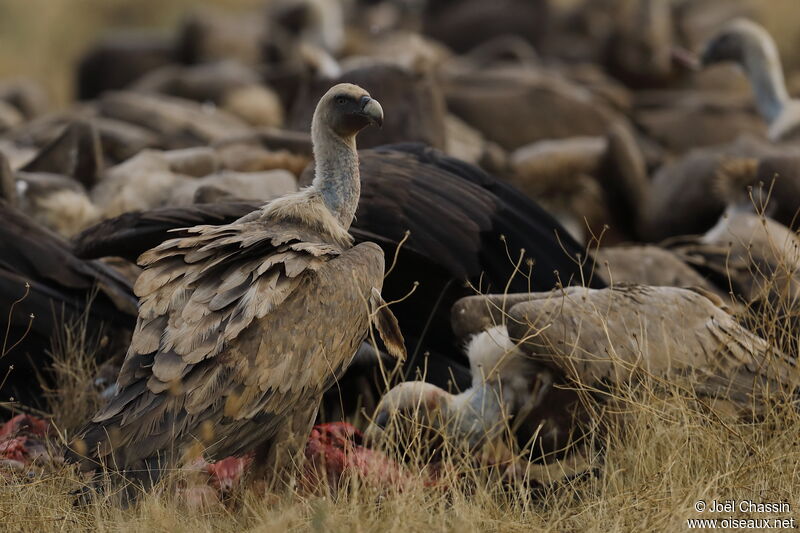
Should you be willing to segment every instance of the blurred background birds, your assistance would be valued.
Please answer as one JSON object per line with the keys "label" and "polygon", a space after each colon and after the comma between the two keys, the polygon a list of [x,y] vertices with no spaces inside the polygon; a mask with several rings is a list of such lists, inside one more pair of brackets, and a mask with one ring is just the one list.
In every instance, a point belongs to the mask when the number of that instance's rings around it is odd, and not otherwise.
{"label": "blurred background birds", "polygon": [[[566,458],[563,449],[597,430],[599,417],[571,387],[586,387],[594,400],[615,387],[636,387],[644,370],[670,384],[687,378],[698,395],[758,415],[767,399],[749,389],[761,384],[794,389],[800,313],[800,222],[800,52],[799,5],[793,0],[186,0],[11,1],[0,4],[0,319],[10,317],[0,348],[0,407],[48,414],[64,383],[64,334],[79,323],[89,374],[72,386],[111,405],[133,401],[124,395],[131,378],[116,379],[136,325],[138,257],[172,239],[187,239],[193,226],[222,227],[304,193],[317,172],[358,175],[359,203],[349,206],[347,227],[356,243],[375,242],[374,255],[387,266],[382,292],[403,333],[407,360],[395,362],[386,343],[356,343],[339,353],[341,374],[317,387],[303,414],[303,433],[321,404],[318,422],[347,421],[369,430],[364,443],[354,426],[322,426],[307,449],[336,449],[337,464],[363,465],[339,457],[344,446],[374,459],[367,449],[397,414],[430,422],[445,434],[468,442],[468,453],[495,437],[503,423],[533,465]],[[311,130],[315,106],[331,87],[342,82],[360,85],[382,104],[381,127],[364,130],[347,161],[325,160]],[[325,346],[336,329],[308,329],[307,346]],[[325,126],[335,133],[352,129],[351,115]],[[165,269],[165,284],[195,261]],[[279,409],[301,409],[302,394]],[[158,399],[176,396],[161,382]],[[151,440],[146,425],[132,442]],[[436,408],[459,420],[435,419]],[[440,455],[438,436],[425,443]],[[225,452],[251,449],[226,442]],[[762,371],[765,363],[777,364],[778,373]]]}

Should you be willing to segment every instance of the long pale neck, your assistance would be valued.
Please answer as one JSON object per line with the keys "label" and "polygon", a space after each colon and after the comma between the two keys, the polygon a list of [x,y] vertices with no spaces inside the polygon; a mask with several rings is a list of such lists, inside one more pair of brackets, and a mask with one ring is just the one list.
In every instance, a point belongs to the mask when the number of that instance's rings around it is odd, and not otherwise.
{"label": "long pale neck", "polygon": [[781,113],[790,99],[785,86],[784,76],[777,50],[774,43],[771,39],[761,39],[757,45],[748,47],[742,65],[751,83],[754,93],[758,110],[768,123],[772,123]]}
{"label": "long pale neck", "polygon": [[312,127],[312,139],[314,147],[315,167],[315,175],[312,185],[321,195],[326,206],[346,230],[352,224],[358,204],[360,195],[360,180],[357,149],[354,136],[347,138],[343,138],[328,128],[315,123]]}
{"label": "long pale neck", "polygon": [[495,383],[481,383],[459,394],[452,397],[447,407],[453,430],[462,438],[466,438],[474,445],[488,434],[492,434],[502,429],[503,401],[503,393],[495,387]]}

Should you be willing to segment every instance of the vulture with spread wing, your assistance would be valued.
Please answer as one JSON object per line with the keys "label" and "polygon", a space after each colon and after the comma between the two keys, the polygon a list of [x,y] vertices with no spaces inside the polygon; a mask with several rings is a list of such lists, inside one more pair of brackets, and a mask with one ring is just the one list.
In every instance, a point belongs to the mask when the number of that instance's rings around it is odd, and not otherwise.
{"label": "vulture with spread wing", "polygon": [[799,382],[796,360],[780,352],[766,341],[742,327],[724,308],[722,301],[711,293],[680,288],[631,285],[600,290],[565,289],[563,293],[535,294],[528,300],[510,308],[507,326],[510,337],[527,357],[563,374],[574,383],[592,388],[633,383],[649,375],[669,382],[687,376],[696,395],[728,403],[744,411],[759,410],[767,396],[776,394],[784,387],[795,388]]}
{"label": "vulture with spread wing", "polygon": [[134,288],[140,299],[138,322],[118,379],[116,395],[72,441],[67,457],[89,471],[104,463],[120,470],[145,470],[141,482],[158,478],[158,468],[204,453],[213,458],[255,451],[258,469],[264,475],[288,465],[309,432],[323,394],[347,368],[373,320],[391,354],[402,355],[405,348],[396,322],[379,295],[384,273],[384,254],[375,243],[354,244],[348,232],[361,193],[355,135],[370,123],[382,124],[382,107],[357,85],[337,84],[319,101],[312,125],[317,174],[311,187],[285,196],[229,224],[196,226],[140,256],[139,261],[145,268]]}
{"label": "vulture with spread wing", "polygon": [[714,294],[679,288],[631,285],[599,290],[576,287],[541,293],[477,296],[462,299],[453,307],[453,328],[469,340],[467,347],[473,375],[473,386],[456,396],[428,383],[402,382],[383,397],[366,435],[370,440],[379,438],[390,423],[402,431],[408,423],[428,428],[432,448],[447,440],[466,441],[472,449],[509,428],[521,449],[529,447],[533,456],[546,459],[560,456],[580,434],[592,428],[586,424],[595,416],[583,405],[580,390],[602,397],[601,392],[617,385],[624,388],[652,378],[655,384],[683,383],[691,394],[742,415],[762,413],[768,399],[795,389],[800,382],[797,362],[738,324]]}

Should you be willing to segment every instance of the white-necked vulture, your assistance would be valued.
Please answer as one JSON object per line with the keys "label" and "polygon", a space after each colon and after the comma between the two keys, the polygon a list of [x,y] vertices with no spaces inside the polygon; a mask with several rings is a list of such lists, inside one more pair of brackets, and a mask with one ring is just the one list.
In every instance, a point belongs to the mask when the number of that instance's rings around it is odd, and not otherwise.
{"label": "white-necked vulture", "polygon": [[257,468],[266,476],[289,465],[310,429],[324,393],[348,367],[373,321],[392,354],[404,354],[402,335],[380,296],[384,272],[384,253],[373,243],[354,244],[348,231],[361,193],[355,135],[369,124],[382,124],[383,108],[365,91],[356,85],[340,84],[331,88],[318,103],[312,126],[316,171],[312,186],[280,198],[230,224],[196,226],[185,230],[188,235],[168,240],[138,258],[144,270],[133,287],[140,301],[137,325],[117,382],[117,393],[76,436],[66,457],[90,471],[104,464],[118,470],[146,469],[131,475],[145,483],[158,478],[161,468],[203,453],[215,458],[255,451]]}
{"label": "white-necked vulture", "polygon": [[614,391],[607,398],[603,392],[648,381],[658,387],[683,386],[681,391],[728,411],[730,407],[743,416],[763,412],[770,398],[793,391],[800,382],[796,360],[784,354],[741,326],[719,304],[717,297],[679,288],[630,285],[599,290],[572,287],[546,293],[476,296],[460,300],[453,309],[454,328],[471,337],[467,345],[473,374],[472,387],[456,396],[427,383],[408,382],[398,385],[383,397],[366,436],[374,438],[393,420],[411,419],[427,427],[434,447],[444,439],[466,441],[472,448],[505,430],[512,429],[518,445],[548,454],[577,440],[590,420],[578,394],[580,390],[602,401],[614,399]]}
{"label": "white-necked vulture", "polygon": [[776,44],[766,29],[754,22],[743,18],[732,21],[722,27],[706,44],[701,57],[702,65],[710,65],[727,61],[734,62],[741,66],[753,89],[757,109],[769,127],[768,134],[770,139],[776,141],[789,139],[797,135],[800,127],[800,102],[791,98],[786,88],[783,71]]}

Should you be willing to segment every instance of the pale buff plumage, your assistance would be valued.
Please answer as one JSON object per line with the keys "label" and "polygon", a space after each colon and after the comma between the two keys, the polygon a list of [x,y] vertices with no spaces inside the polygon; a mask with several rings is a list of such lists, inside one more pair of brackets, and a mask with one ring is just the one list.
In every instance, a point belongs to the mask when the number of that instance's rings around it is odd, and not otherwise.
{"label": "pale buff plumage", "polygon": [[[499,324],[472,336],[466,344],[465,351],[469,360],[472,377],[471,387],[455,395],[429,383],[418,381],[401,383],[390,390],[381,400],[365,433],[367,440],[376,442],[395,431],[403,435],[407,430],[434,454],[445,442],[455,446],[466,444],[468,450],[493,457],[494,464],[504,464],[508,474],[520,474],[531,480],[546,483],[585,471],[590,466],[581,448],[571,446],[581,430],[577,426],[588,417],[580,407],[579,396],[574,392],[556,384],[552,371],[524,356],[511,340],[505,327]],[[544,464],[531,462],[523,457],[547,458]]]}
{"label": "pale buff plumage", "polygon": [[796,362],[738,324],[722,306],[722,301],[706,293],[678,288],[634,285],[600,290],[575,288],[549,293],[530,294],[531,300],[513,306],[508,313],[507,325],[509,334],[526,356],[566,376],[575,383],[589,387],[631,384],[640,378],[651,377],[668,382],[688,378],[690,387],[698,395],[731,402],[744,409],[759,409],[764,403],[753,403],[753,399],[765,399],[764,393],[776,393],[783,387],[795,388],[799,380]]}
{"label": "pale buff plumage", "polygon": [[596,265],[596,272],[608,285],[629,284],[637,284],[657,286],[686,287],[700,288],[724,298],[728,296],[690,266],[675,252],[653,245],[626,245],[601,247],[592,254]]}
{"label": "pale buff plumage", "polygon": [[316,230],[331,236],[334,241],[341,246],[352,246],[353,238],[326,207],[321,196],[318,191],[309,188],[282,197],[272,202],[265,207],[265,214],[279,220],[295,220]]}
{"label": "pale buff plumage", "polygon": [[[90,470],[102,462],[121,469],[144,466],[150,477],[157,463],[170,463],[200,452],[215,458],[256,450],[258,469],[264,472],[287,465],[309,431],[322,395],[346,369],[373,320],[392,354],[403,355],[404,348],[398,325],[380,297],[384,268],[383,253],[375,243],[353,244],[347,232],[358,197],[347,196],[352,189],[338,181],[359,181],[358,175],[330,160],[317,163],[331,174],[318,171],[315,185],[224,226],[193,226],[186,237],[169,240],[140,256],[139,263],[145,268],[133,288],[140,300],[138,323],[117,383],[119,392],[78,436],[68,457]],[[339,84],[320,101],[316,118],[315,148],[325,152],[325,144],[346,137],[355,158],[355,134],[370,121],[382,118],[380,108],[360,87]],[[329,190],[328,203],[318,189]],[[330,207],[345,207],[332,214]]]}
{"label": "pale buff plumage", "polygon": [[472,337],[466,346],[473,378],[472,387],[456,396],[429,384],[414,381],[398,385],[382,399],[367,436],[376,438],[396,415],[420,422],[458,440],[467,440],[473,447],[508,426],[522,446],[538,439],[534,448],[555,444],[554,450],[568,444],[585,429],[591,417],[579,400],[580,390],[596,393],[617,386],[625,388],[648,380],[657,387],[682,386],[682,390],[712,404],[731,408],[738,414],[762,413],[768,399],[795,389],[800,382],[796,360],[779,351],[763,339],[742,327],[724,308],[722,301],[711,293],[679,288],[632,285],[599,290],[577,287],[541,293],[475,296],[462,299],[452,308],[455,333]]}
{"label": "pale buff plumage", "polygon": [[50,194],[32,198],[26,204],[26,212],[31,215],[34,219],[65,237],[71,237],[100,220],[100,211],[91,201],[85,193],[77,191],[64,189],[55,191]]}
{"label": "pale buff plumage", "polygon": [[674,247],[674,252],[691,265],[712,274],[736,296],[745,302],[770,301],[783,307],[795,307],[800,297],[800,241],[790,229],[771,219],[740,206],[729,206],[716,225],[700,237],[687,240]]}

